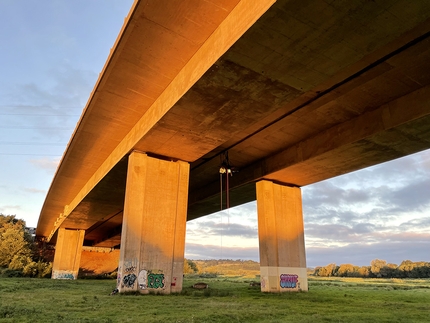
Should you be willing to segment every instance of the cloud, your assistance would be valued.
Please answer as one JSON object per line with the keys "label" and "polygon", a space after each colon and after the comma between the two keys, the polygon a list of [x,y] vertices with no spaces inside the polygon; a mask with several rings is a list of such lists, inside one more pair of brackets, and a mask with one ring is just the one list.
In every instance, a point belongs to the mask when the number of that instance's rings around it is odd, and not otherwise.
{"label": "cloud", "polygon": [[385,260],[389,263],[393,263],[399,265],[403,260],[420,261],[429,261],[430,240],[419,240],[396,242],[385,242],[383,241],[371,244],[353,243],[346,246],[334,247],[310,247],[306,249],[307,255],[307,266],[311,267],[320,266],[324,266],[330,263],[342,264],[347,263],[360,266],[366,266],[370,265],[370,261],[374,259],[381,259]]}
{"label": "cloud", "polygon": [[[371,260],[377,258],[383,259],[393,263],[400,264],[401,261],[408,259],[415,261],[428,261],[430,260],[428,251],[430,247],[430,220],[427,218],[422,218],[403,225],[404,227],[375,226],[370,224],[360,224],[353,227],[336,225],[322,225],[312,224],[310,230],[306,230],[306,250],[308,262],[308,266],[317,266],[326,265],[328,260],[337,264],[346,263],[350,263],[361,266],[370,264]],[[420,225],[424,232],[407,231],[403,231],[404,229],[413,230],[417,228]]]}
{"label": "cloud", "polygon": [[[68,63],[62,63],[46,72],[47,76],[41,77],[42,81],[29,79],[19,80],[0,89],[0,106],[3,120],[7,127],[8,138],[14,138],[13,142],[23,142],[28,143],[27,150],[35,150],[42,142],[47,148],[45,154],[52,155],[53,145],[65,147],[74,128],[90,95],[90,90],[96,79],[97,74],[91,71],[74,68]],[[32,142],[35,146],[31,147]],[[53,144],[48,146],[49,142]]]}
{"label": "cloud", "polygon": [[42,194],[46,194],[47,192],[47,191],[43,189],[31,188],[23,188],[22,190],[29,193]]}
{"label": "cloud", "polygon": [[421,218],[414,218],[406,222],[401,223],[399,226],[399,230],[401,231],[422,230],[426,230],[430,231],[430,214],[427,215],[429,216],[425,216]]}
{"label": "cloud", "polygon": [[305,227],[305,239],[312,245],[314,241],[318,241],[319,244],[328,245],[333,245],[353,243],[362,241],[363,242],[375,241],[374,232],[381,228],[369,223],[360,223],[353,226],[338,224],[323,224],[311,223]]}
{"label": "cloud", "polygon": [[390,191],[385,192],[381,192],[381,196],[387,209],[394,211],[401,212],[409,212],[417,210],[422,210],[426,207],[430,206],[430,181],[424,177],[424,179],[420,178],[420,180],[409,184],[409,185]]}
{"label": "cloud", "polygon": [[[15,211],[18,211],[22,209],[23,208],[19,205],[2,205],[4,206],[0,206],[0,213],[2,214],[15,214]],[[12,213],[11,212],[11,210],[13,210]]]}
{"label": "cloud", "polygon": [[43,157],[45,158],[36,159],[32,159],[31,158],[30,163],[37,167],[48,171],[48,172],[53,174],[56,170],[59,164],[60,160],[60,158],[56,157],[57,158],[53,158]]}
{"label": "cloud", "polygon": [[363,222],[359,223],[338,224],[334,223],[325,224],[317,223],[309,223],[305,225],[305,236],[308,241],[317,241],[326,241],[325,245],[340,243],[347,244],[357,242],[368,243],[378,241],[395,241],[400,242],[406,240],[410,241],[411,239],[420,238],[430,239],[430,234],[424,235],[420,232],[430,230],[430,220],[427,216],[422,218],[415,218],[403,223],[399,225],[394,224],[390,225],[382,222],[376,223]]}
{"label": "cloud", "polygon": [[355,188],[344,188],[340,186],[336,185],[337,183],[328,181],[324,181],[313,185],[305,189],[304,203],[309,207],[319,207],[323,206],[330,207],[338,207],[342,205],[351,205],[360,204],[368,202],[372,200],[372,196],[369,192]]}
{"label": "cloud", "polygon": [[236,259],[249,260],[259,261],[259,252],[258,247],[235,247],[215,245],[207,245],[192,243],[186,243],[185,258],[190,259]]}
{"label": "cloud", "polygon": [[365,222],[370,224],[398,222],[408,213],[423,212],[430,207],[430,180],[430,172],[428,168],[424,167],[430,158],[430,152],[422,155],[418,154],[366,169],[308,186],[303,188],[303,206],[305,222],[305,227],[308,223],[341,224],[347,224],[351,226]]}
{"label": "cloud", "polygon": [[200,221],[192,224],[188,224],[187,233],[189,235],[208,238],[213,237],[223,236],[228,237],[251,238],[257,237],[257,228],[252,226],[235,223],[208,221]]}

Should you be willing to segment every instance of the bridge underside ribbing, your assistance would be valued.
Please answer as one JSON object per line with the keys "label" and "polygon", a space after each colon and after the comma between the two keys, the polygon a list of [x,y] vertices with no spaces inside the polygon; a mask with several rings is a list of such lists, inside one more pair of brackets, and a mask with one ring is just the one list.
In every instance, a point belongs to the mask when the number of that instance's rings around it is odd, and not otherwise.
{"label": "bridge underside ribbing", "polygon": [[[37,236],[53,243],[60,242],[59,228],[85,231],[84,246],[112,248],[122,244],[127,195],[130,152],[139,151],[154,159],[189,164],[186,219],[191,220],[220,210],[219,168],[227,153],[232,166],[239,170],[229,181],[230,207],[257,199],[256,182],[267,181],[283,186],[299,187],[430,148],[430,2],[426,0],[367,1],[237,0],[181,1],[151,0],[135,2],[97,83],[63,157],[45,201],[36,231]],[[303,266],[278,264],[279,268]]]}

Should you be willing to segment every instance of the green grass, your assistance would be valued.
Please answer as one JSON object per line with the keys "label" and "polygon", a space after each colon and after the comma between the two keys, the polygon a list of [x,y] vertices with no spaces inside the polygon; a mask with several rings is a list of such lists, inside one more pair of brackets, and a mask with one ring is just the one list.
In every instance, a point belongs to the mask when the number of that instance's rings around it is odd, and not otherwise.
{"label": "green grass", "polygon": [[[309,279],[310,292],[303,293],[262,294],[258,287],[249,287],[249,279],[237,278],[185,278],[183,292],[179,295],[109,295],[115,287],[115,280],[87,280],[68,281],[44,279],[10,278],[0,278],[0,322],[194,322],[351,322],[430,322],[430,280],[392,280],[338,279]],[[199,280],[209,284],[210,288],[203,290],[195,290],[190,287]]]}

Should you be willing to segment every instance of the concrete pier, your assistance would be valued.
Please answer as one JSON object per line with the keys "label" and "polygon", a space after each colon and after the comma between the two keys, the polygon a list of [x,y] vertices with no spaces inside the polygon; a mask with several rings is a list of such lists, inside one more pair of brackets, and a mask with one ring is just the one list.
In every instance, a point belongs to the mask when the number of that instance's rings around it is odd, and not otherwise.
{"label": "concrete pier", "polygon": [[264,180],[257,183],[257,201],[260,260],[261,282],[261,291],[275,293],[297,291],[308,291],[304,237],[304,230],[302,210],[302,201],[300,188],[283,186],[269,181]]}
{"label": "concrete pier", "polygon": [[123,223],[121,239],[121,248],[118,272],[118,288],[119,292],[134,291],[145,293],[151,292],[166,294],[182,291],[184,253],[189,172],[189,164],[181,161],[169,161],[153,158],[139,152],[132,152],[129,159]]}
{"label": "concrete pier", "polygon": [[83,230],[72,230],[59,227],[57,241],[55,249],[55,254],[53,263],[52,276],[53,279],[77,279],[79,268],[85,231]]}

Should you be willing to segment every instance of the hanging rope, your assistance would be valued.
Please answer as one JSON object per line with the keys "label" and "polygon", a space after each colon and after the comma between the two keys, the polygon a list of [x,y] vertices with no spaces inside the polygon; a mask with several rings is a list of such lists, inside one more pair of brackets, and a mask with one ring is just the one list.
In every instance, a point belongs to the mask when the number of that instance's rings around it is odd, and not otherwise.
{"label": "hanging rope", "polygon": [[226,178],[225,183],[226,181],[225,195],[226,193],[226,209],[230,208],[229,187],[229,176],[232,176],[233,171],[233,167],[230,164],[229,158],[228,156],[228,152],[227,150],[224,154],[224,158],[221,163],[220,170],[219,168],[220,178],[220,186],[221,206],[221,211],[223,208],[223,181],[222,177],[225,173]]}
{"label": "hanging rope", "polygon": [[234,169],[231,165],[229,160],[228,151],[225,151],[220,157],[220,166],[219,170],[220,176],[220,199],[221,221],[221,256],[223,252],[222,240],[223,238],[223,217],[222,213],[223,207],[223,195],[224,191],[223,180],[223,176],[225,175],[225,197],[227,213],[228,223],[229,228],[229,218],[230,198],[229,194],[230,188],[229,177],[233,175]]}
{"label": "hanging rope", "polygon": [[220,171],[220,209],[222,212],[223,208],[223,182],[222,177],[223,175]]}

